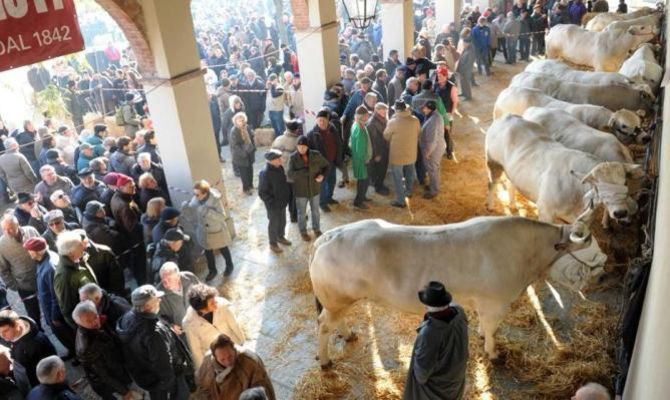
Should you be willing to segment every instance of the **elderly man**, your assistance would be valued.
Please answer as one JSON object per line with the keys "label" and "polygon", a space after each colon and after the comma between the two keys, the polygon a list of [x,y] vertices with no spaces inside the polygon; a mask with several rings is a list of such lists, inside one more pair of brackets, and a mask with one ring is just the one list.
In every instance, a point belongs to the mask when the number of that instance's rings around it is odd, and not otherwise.
{"label": "elderly man", "polygon": [[14,376],[19,387],[26,392],[31,388],[39,384],[36,373],[36,366],[40,360],[51,355],[55,355],[56,351],[46,335],[41,331],[35,321],[28,317],[20,316],[13,310],[4,310],[0,312],[0,338],[10,345],[12,357],[14,361]]}
{"label": "elderly man", "polygon": [[138,148],[137,152],[138,154],[147,153],[150,155],[150,159],[151,163],[158,165],[162,165],[162,159],[158,151],[158,143],[155,132],[153,130],[149,130],[144,136],[144,144]]}
{"label": "elderly man", "polygon": [[56,190],[50,195],[50,200],[53,205],[52,211],[57,210],[62,212],[64,216],[66,223],[70,224],[74,227],[79,227],[80,225],[79,215],[72,205],[70,198],[68,194],[61,190]]}
{"label": "elderly man", "polygon": [[54,206],[50,199],[51,195],[57,190],[62,190],[64,193],[69,195],[74,187],[74,185],[69,178],[57,175],[53,166],[49,165],[44,165],[39,169],[42,181],[37,184],[35,188],[35,192],[38,196],[38,200],[48,209],[53,209]]}
{"label": "elderly man", "polygon": [[69,231],[61,233],[58,237],[56,244],[60,258],[56,270],[54,277],[54,288],[60,309],[66,322],[73,328],[76,329],[76,325],[72,317],[72,311],[78,302],[79,296],[78,289],[82,286],[88,283],[98,283],[93,271],[86,260],[85,253],[86,248],[81,236],[78,232]]}
{"label": "elderly man", "polygon": [[425,121],[421,131],[419,144],[423,158],[423,162],[429,177],[430,183],[429,189],[424,193],[423,197],[427,199],[431,199],[438,195],[440,187],[440,163],[443,155],[447,147],[444,137],[444,122],[442,117],[437,111],[437,103],[433,100],[429,100],[423,106],[421,111],[425,116]]}
{"label": "elderly man", "polygon": [[135,163],[134,155],[132,153],[131,138],[124,136],[117,139],[117,150],[110,155],[110,162],[111,170],[118,173],[126,175],[130,175],[131,169]]}
{"label": "elderly man", "polygon": [[418,330],[418,334],[414,347],[403,398],[407,400],[422,399],[451,399],[458,400],[463,398],[468,356],[468,329],[467,318],[463,309],[459,306],[451,303],[452,297],[441,282],[431,281],[419,293],[419,299],[426,306],[427,312]]}
{"label": "elderly man", "polygon": [[[310,150],[319,152],[321,156],[327,160],[328,164],[327,174],[324,178],[323,183],[323,188],[317,192],[320,196],[319,201],[321,209],[325,212],[331,212],[329,205],[338,204],[333,198],[336,180],[336,167],[342,165],[345,145],[340,134],[330,122],[330,113],[329,109],[320,109],[316,116],[316,125],[306,136]],[[298,185],[294,182],[294,189]],[[292,179],[290,175],[288,179]]]}
{"label": "elderly man", "polygon": [[0,178],[13,192],[17,193],[21,192],[32,193],[35,186],[38,180],[30,163],[23,154],[19,152],[19,146],[15,138],[9,138],[4,141],[5,152],[0,155]]}
{"label": "elderly man", "polygon": [[257,76],[253,69],[247,68],[243,70],[244,75],[244,79],[240,81],[240,89],[245,90],[249,90],[252,92],[245,92],[242,97],[246,108],[246,113],[251,130],[255,130],[256,128],[260,127],[266,106],[266,95],[267,89],[265,84],[262,79]]}
{"label": "elderly man", "polygon": [[196,381],[199,394],[208,399],[238,399],[241,393],[251,387],[264,387],[268,399],[275,400],[276,398],[271,380],[260,357],[250,350],[238,347],[232,339],[224,334],[220,334],[209,346],[210,353],[205,356],[202,365],[198,370]]}
{"label": "elderly man", "polygon": [[182,334],[182,321],[189,305],[187,295],[189,290],[193,285],[201,283],[197,277],[192,272],[186,271],[181,271],[176,263],[172,262],[167,262],[159,269],[160,283],[156,288],[165,293],[160,306],[160,316],[171,325],[173,330],[180,335]]}
{"label": "elderly man", "polygon": [[22,300],[29,316],[35,321],[40,321],[40,310],[36,293],[37,288],[36,275],[36,265],[28,253],[23,247],[23,243],[34,237],[40,236],[36,229],[30,226],[20,227],[18,221],[14,215],[8,213],[4,215],[0,224],[2,228],[3,234],[0,238],[0,272],[0,276],[8,288],[17,292]]}
{"label": "elderly man", "polygon": [[77,355],[83,366],[88,379],[94,391],[105,400],[116,400],[115,394],[119,396],[124,400],[134,399],[140,395],[131,388],[132,380],[125,368],[123,356],[119,349],[120,343],[113,326],[106,322],[98,313],[95,303],[89,300],[85,300],[78,304],[73,311],[73,318],[78,326],[76,340]]}
{"label": "elderly man", "polygon": [[35,201],[35,196],[31,193],[21,192],[17,194],[18,205],[14,210],[14,214],[21,226],[31,226],[39,232],[43,232],[48,228],[44,219],[48,211],[42,206]]}
{"label": "elderly man", "polygon": [[113,329],[116,325],[117,321],[132,308],[126,299],[112,293],[109,293],[103,289],[98,285],[94,283],[87,283],[79,289],[79,297],[80,301],[90,300],[95,304],[99,315],[104,316],[107,320],[107,325]]}
{"label": "elderly man", "polygon": [[88,264],[93,272],[99,285],[110,292],[123,296],[128,294],[125,287],[125,279],[123,270],[111,248],[103,244],[99,244],[89,239],[85,231],[81,229],[73,231],[80,236],[85,249]]}
{"label": "elderly man", "polygon": [[[152,155],[147,152],[140,152],[137,157],[137,162],[131,169],[131,175],[137,184],[141,175],[145,173],[150,173],[167,195],[169,192],[162,166],[152,161]],[[169,201],[169,197],[165,199]]]}
{"label": "elderly man", "polygon": [[57,251],[56,244],[57,237],[63,232],[78,228],[70,224],[65,221],[62,211],[58,210],[50,210],[45,217],[45,221],[48,227],[47,228],[42,235],[51,251]]}
{"label": "elderly man", "polygon": [[401,100],[397,100],[394,106],[395,113],[392,119],[388,122],[383,134],[385,139],[389,142],[389,162],[393,176],[395,189],[396,198],[390,205],[402,208],[406,207],[405,198],[411,196],[412,192],[415,173],[414,165],[417,158],[418,141],[421,128],[418,119],[412,115],[405,102]]}
{"label": "elderly man", "polygon": [[591,382],[579,388],[575,394],[571,399],[574,400],[611,400],[610,394],[606,388],[600,384]]}
{"label": "elderly man", "polygon": [[181,252],[185,250],[184,247],[186,236],[180,228],[171,228],[166,231],[163,237],[158,243],[154,252],[151,264],[152,280],[156,285],[160,281],[159,270],[166,262],[173,262],[179,265],[181,270],[188,270],[186,266],[180,265],[180,260],[188,257],[181,256]]}
{"label": "elderly man", "polygon": [[77,175],[77,170],[63,161],[61,153],[58,149],[53,148],[46,151],[46,165],[50,165],[54,167],[56,174],[60,176],[66,177],[71,180],[74,184],[79,184],[79,179]]}
{"label": "elderly man", "polygon": [[169,206],[171,204],[167,193],[161,188],[156,180],[151,173],[144,173],[139,177],[137,185],[139,189],[139,205],[142,211],[146,211],[147,206],[150,200],[156,198],[163,198]]}
{"label": "elderly man", "polygon": [[276,149],[272,149],[265,154],[266,164],[263,170],[259,173],[259,180],[258,193],[265,206],[269,222],[268,225],[268,237],[271,250],[276,253],[281,253],[284,251],[279,247],[279,243],[288,246],[292,243],[285,238],[286,216],[286,208],[289,203],[291,190],[283,167],[282,152]]}
{"label": "elderly man", "polygon": [[80,171],[90,167],[90,162],[95,158],[94,147],[90,144],[84,141],[79,147],[79,151],[77,161],[76,169]]}
{"label": "elderly man", "polygon": [[71,194],[72,204],[83,213],[87,204],[92,201],[99,201],[105,189],[104,184],[96,179],[93,169],[86,168],[79,171],[78,174],[81,183],[74,187]]}
{"label": "elderly man", "polygon": [[405,70],[406,70],[404,66],[400,66],[396,68],[392,78],[387,86],[387,104],[394,104],[395,102],[401,95],[405,89]]}
{"label": "elderly man", "polygon": [[111,201],[111,209],[113,217],[118,225],[118,229],[125,239],[124,254],[120,260],[120,264],[129,266],[138,284],[143,284],[147,282],[146,260],[142,226],[140,222],[141,214],[141,210],[134,200],[136,189],[134,181],[129,177],[125,175],[119,175],[116,182],[117,190],[114,194]]}
{"label": "elderly man", "polygon": [[11,350],[7,347],[0,345],[0,392],[2,392],[6,400],[24,400],[24,394],[16,381],[13,373],[14,363],[11,354]]}
{"label": "elderly man", "polygon": [[158,317],[161,299],[165,292],[157,291],[152,285],[143,285],[133,291],[131,297],[133,308],[118,321],[116,329],[122,344],[122,349],[128,371],[135,382],[143,389],[149,391],[152,400],[163,400],[167,399],[186,400],[189,396],[189,389],[186,382],[186,375],[193,374],[192,363],[190,354],[175,332],[164,322]]}
{"label": "elderly man", "polygon": [[121,235],[115,227],[115,222],[106,216],[104,204],[98,201],[92,200],[86,204],[83,216],[83,227],[88,237],[96,243],[110,247],[115,253],[120,254],[122,246],[122,239]]}
{"label": "elderly man", "polygon": [[66,381],[66,370],[64,362],[58,356],[54,355],[42,359],[37,365],[36,370],[36,374],[40,384],[32,389],[25,400],[82,400],[74,391],[73,393]]}
{"label": "elderly man", "polygon": [[384,103],[377,103],[374,109],[374,113],[367,123],[367,127],[372,147],[372,158],[369,165],[370,181],[378,194],[387,195],[390,193],[389,187],[385,186],[384,182],[388,168],[389,156],[389,147],[388,143],[384,138],[383,133],[387,125],[388,111],[388,106]]}

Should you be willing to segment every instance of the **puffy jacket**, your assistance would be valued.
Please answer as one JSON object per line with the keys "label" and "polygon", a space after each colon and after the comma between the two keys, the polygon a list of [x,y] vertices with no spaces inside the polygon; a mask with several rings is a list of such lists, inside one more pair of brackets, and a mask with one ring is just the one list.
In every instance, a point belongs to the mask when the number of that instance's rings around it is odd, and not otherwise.
{"label": "puffy jacket", "polygon": [[84,212],[87,203],[94,200],[99,201],[105,189],[105,185],[101,182],[97,181],[96,180],[94,188],[88,188],[81,184],[74,187],[71,194],[72,203],[75,207],[79,208],[80,211]]}
{"label": "puffy jacket", "polygon": [[385,139],[389,142],[390,153],[388,162],[392,165],[406,165],[415,164],[417,157],[417,151],[420,132],[420,125],[418,119],[412,115],[409,109],[402,111],[397,111],[394,115],[388,122],[383,134]]}
{"label": "puffy jacket", "polygon": [[266,162],[266,165],[264,169],[260,171],[259,176],[258,195],[264,203],[267,209],[280,209],[284,208],[288,205],[290,194],[290,187],[287,181],[286,175],[282,166],[276,167]]}
{"label": "puffy jacket", "polygon": [[114,172],[121,173],[130,176],[131,174],[131,169],[135,163],[134,157],[121,151],[122,150],[118,150],[111,154],[110,159],[110,169]]}
{"label": "puffy jacket", "polygon": [[254,143],[254,136],[251,127],[247,126],[247,131],[249,135],[250,143],[245,143],[242,137],[241,130],[237,127],[233,127],[230,132],[229,141],[233,164],[243,166],[253,165],[255,158],[255,153],[256,149]]}
{"label": "puffy jacket", "polygon": [[20,228],[22,235],[22,241],[18,242],[14,238],[4,234],[0,238],[0,276],[9,289],[36,292],[36,264],[30,257],[28,253],[22,246],[24,242],[31,238],[40,236],[38,232],[32,227],[29,226]]}

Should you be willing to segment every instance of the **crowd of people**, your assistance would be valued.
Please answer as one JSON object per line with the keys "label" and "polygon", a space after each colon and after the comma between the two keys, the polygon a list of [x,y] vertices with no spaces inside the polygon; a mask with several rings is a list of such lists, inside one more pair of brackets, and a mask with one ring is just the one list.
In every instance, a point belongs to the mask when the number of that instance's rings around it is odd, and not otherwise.
{"label": "crowd of people", "polygon": [[[2,215],[0,245],[0,339],[0,390],[11,399],[79,398],[67,385],[64,359],[82,365],[93,390],[104,399],[139,399],[146,390],[153,399],[186,399],[193,391],[207,399],[275,399],[274,388],[259,356],[244,347],[246,336],[226,299],[206,283],[234,272],[230,248],[236,232],[218,190],[206,180],[193,183],[191,200],[179,205],[173,203],[149,113],[131,51],[118,51],[111,42],[104,52],[108,64],[93,72],[74,63],[56,62],[52,71],[39,64],[29,69],[29,82],[38,93],[52,84],[58,87],[74,124],[57,126],[49,116],[38,126],[30,120],[13,130],[0,119],[0,201],[16,204]],[[222,148],[229,145],[233,172],[241,179],[242,193],[253,194],[256,151],[254,132],[267,120],[276,135],[257,180],[257,193],[267,209],[269,249],[278,254],[292,244],[286,237],[287,213],[305,242],[321,236],[320,212],[330,212],[338,202],[336,190],[356,181],[353,208],[368,210],[370,188],[382,196],[391,196],[390,206],[406,208],[418,182],[427,200],[440,194],[442,160],[455,158],[453,118],[461,101],[471,100],[475,64],[480,75],[489,75],[498,50],[510,64],[544,53],[544,31],[551,25],[581,21],[583,1],[517,1],[510,10],[464,8],[458,30],[455,23],[437,29],[433,7],[427,0],[416,20],[416,45],[404,61],[394,48],[382,55],[380,21],[363,30],[344,24],[339,39],[341,81],[326,90],[320,110],[305,110],[291,16],[282,14],[283,27],[246,7],[219,10],[220,24],[196,24],[196,34],[219,156],[223,162]],[[408,378],[406,398],[421,398],[441,374],[450,377],[443,393],[462,394],[467,358],[467,322],[442,285],[433,282],[424,289],[421,299],[428,307],[427,322],[422,325]],[[431,347],[429,330],[446,323],[461,355],[435,371],[419,353]],[[126,134],[114,138],[103,123],[85,130],[83,116],[90,112],[114,116]],[[6,299],[7,289],[18,293],[27,315],[18,315]],[[44,331],[51,331],[69,352],[61,360]],[[203,279],[194,273],[197,257],[204,254],[209,272]],[[315,126],[305,126],[305,112],[315,113]],[[225,268],[217,267],[217,253],[223,257]],[[392,188],[384,181],[390,171]]]}

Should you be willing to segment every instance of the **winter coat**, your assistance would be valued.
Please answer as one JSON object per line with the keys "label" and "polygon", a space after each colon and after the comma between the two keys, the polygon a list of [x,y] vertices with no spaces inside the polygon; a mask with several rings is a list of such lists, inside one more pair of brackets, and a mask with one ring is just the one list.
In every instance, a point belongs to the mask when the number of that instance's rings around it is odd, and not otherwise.
{"label": "winter coat", "polygon": [[245,335],[238,323],[235,316],[230,309],[231,303],[226,299],[222,297],[216,297],[217,308],[213,315],[213,322],[211,323],[200,315],[193,308],[189,306],[183,319],[181,325],[184,332],[193,357],[195,367],[199,369],[205,355],[209,349],[211,343],[222,333],[228,335],[235,344],[242,345],[245,341]]}
{"label": "winter coat", "polygon": [[46,335],[38,327],[35,321],[25,316],[19,316],[20,323],[29,328],[29,332],[14,342],[10,344],[11,350],[11,355],[14,361],[14,368],[13,373],[19,386],[32,387],[38,386],[39,382],[36,375],[36,367],[40,360],[52,355],[57,355],[56,351]]}
{"label": "winter coat", "polygon": [[88,265],[94,273],[100,287],[105,289],[113,293],[121,295],[125,295],[125,280],[123,268],[119,263],[114,253],[111,248],[105,245],[97,243],[89,239],[89,245],[86,251],[88,255]]}
{"label": "winter coat", "polygon": [[406,165],[415,164],[417,157],[417,147],[421,128],[418,119],[412,115],[409,109],[402,111],[397,111],[394,115],[388,122],[383,134],[385,139],[389,142],[390,153],[388,162],[392,165]]}
{"label": "winter coat", "polygon": [[245,167],[253,165],[255,158],[255,149],[253,133],[251,127],[247,126],[250,142],[246,143],[243,138],[241,130],[236,126],[231,129],[229,138],[230,152],[231,150],[233,164]]}
{"label": "winter coat", "polygon": [[72,317],[72,312],[79,301],[79,296],[78,289],[88,283],[94,283],[98,284],[96,277],[88,262],[84,259],[80,260],[76,265],[68,256],[60,256],[54,277],[54,288],[60,309],[66,322],[75,330],[77,326]]}
{"label": "winter coat", "polygon": [[140,147],[137,151],[137,154],[144,153],[149,153],[151,156],[151,162],[159,166],[162,164],[162,159],[159,153],[156,145],[150,143],[146,143]]}
{"label": "winter coat", "polygon": [[398,60],[394,60],[390,58],[387,58],[384,64],[384,68],[389,76],[394,76],[395,74],[396,69],[402,65],[402,63]]}
{"label": "winter coat", "polygon": [[161,390],[174,386],[176,377],[192,373],[192,365],[189,352],[170,327],[155,314],[145,313],[131,310],[120,319],[116,326],[116,331],[122,344],[121,348],[123,352],[126,368],[133,380],[143,389],[148,391]]}
{"label": "winter coat", "polygon": [[168,186],[166,180],[164,170],[161,165],[152,161],[150,169],[146,171],[142,169],[140,165],[136,163],[131,167],[130,176],[132,177],[136,184],[139,184],[139,178],[142,174],[146,173],[150,173],[158,183],[158,186],[164,190],[166,197],[166,202],[170,202]]}
{"label": "winter coat", "polygon": [[32,389],[26,398],[26,400],[83,400],[75,392],[71,390],[67,383],[61,383],[59,384],[40,384]]}
{"label": "winter coat", "polygon": [[106,150],[103,144],[103,139],[96,135],[90,135],[86,140],[86,142],[92,146],[93,146],[94,154],[94,158],[103,156]]}
{"label": "winter coat", "polygon": [[131,306],[125,298],[107,292],[106,290],[102,289],[102,297],[98,306],[99,314],[107,316],[107,325],[112,329],[117,325],[118,320],[122,318],[125,314],[131,310]]}
{"label": "winter coat", "polygon": [[180,271],[179,273],[182,287],[180,292],[175,292],[164,287],[162,283],[157,284],[157,289],[164,292],[165,294],[162,298],[159,313],[160,317],[171,325],[181,325],[189,305],[187,294],[191,286],[192,286],[201,282],[192,272],[186,271]]}
{"label": "winter coat", "polygon": [[5,234],[0,237],[0,276],[9,289],[35,292],[37,288],[36,283],[36,264],[30,257],[28,253],[22,246],[28,239],[40,236],[38,232],[32,227],[27,226],[25,227],[20,227],[22,238],[21,242],[17,242],[14,238]]}
{"label": "winter coat", "polygon": [[[159,272],[161,267],[167,262],[172,262],[178,265],[180,258],[178,253],[173,251],[165,240],[160,240],[156,248],[152,258],[151,265],[151,277],[153,277],[153,284],[155,285],[160,282],[160,277]],[[184,269],[181,265],[179,269]]]}
{"label": "winter coat", "polygon": [[485,26],[476,25],[472,30],[472,39],[473,43],[478,50],[487,50],[490,48],[491,40],[491,31],[489,27]]}
{"label": "winter coat", "polygon": [[383,159],[387,159],[389,154],[389,144],[384,138],[383,133],[387,123],[387,121],[374,113],[367,123],[367,128],[372,146],[372,158],[381,157]]}
{"label": "winter coat", "polygon": [[382,102],[388,104],[388,87],[387,83],[378,79],[376,79],[372,86],[372,89],[376,92],[377,92],[381,94],[381,96],[378,100],[378,102]]}
{"label": "winter coat", "polygon": [[266,90],[265,83],[258,76],[252,82],[248,82],[245,78],[240,80],[239,87],[242,90],[258,90],[261,92],[243,92],[241,96],[246,107],[248,113],[264,113],[266,106]]}
{"label": "winter coat", "polygon": [[363,180],[368,179],[367,166],[372,156],[372,146],[370,137],[365,126],[363,126],[356,121],[352,126],[352,132],[350,138],[350,144],[352,155],[352,166],[354,178],[358,180]]}
{"label": "winter coat", "polygon": [[47,185],[44,181],[40,181],[36,186],[34,191],[41,194],[42,198],[41,202],[46,208],[50,210],[54,208],[54,206],[50,199],[51,194],[58,190],[63,190],[64,194],[70,195],[74,186],[72,182],[68,177],[58,176],[56,181],[52,186]]}
{"label": "winter coat", "polygon": [[135,163],[135,158],[119,149],[110,155],[110,167],[111,171],[121,173],[130,176],[131,174],[131,169]]}
{"label": "winter coat", "polygon": [[144,245],[148,245],[154,242],[153,237],[153,231],[155,227],[156,227],[160,220],[159,218],[150,218],[146,213],[141,215],[141,223],[143,227],[143,231]]}
{"label": "winter coat", "polygon": [[296,198],[311,198],[320,194],[321,184],[314,179],[320,174],[325,178],[330,164],[317,150],[308,150],[308,162],[307,166],[297,150],[290,156],[287,172],[287,176],[293,183],[294,194]]}
{"label": "winter coat", "polygon": [[169,198],[164,190],[159,186],[154,187],[156,188],[143,188],[139,189],[139,199],[138,204],[140,208],[143,212],[146,211],[147,206],[150,200],[157,198],[161,198],[166,200],[166,205],[170,206],[171,204]]}
{"label": "winter coat", "polygon": [[468,47],[464,49],[458,61],[456,69],[457,72],[465,76],[469,76],[473,73],[473,69],[476,58],[474,51],[472,46],[468,46]]}
{"label": "winter coat", "polygon": [[75,184],[79,184],[80,180],[77,174],[77,170],[69,165],[59,161],[54,161],[46,163],[54,168],[57,175],[68,178]]}
{"label": "winter coat", "polygon": [[520,21],[514,18],[508,18],[503,26],[503,31],[507,37],[514,39],[518,38],[521,29],[521,25]]}
{"label": "winter coat", "polygon": [[[223,205],[220,193],[215,189],[211,189],[208,197],[202,202],[193,197],[188,204],[185,203],[182,208],[183,219],[188,219],[192,214],[195,218],[195,221],[190,221],[189,226],[195,226],[195,238],[197,243],[206,250],[214,250],[228,247],[232,242],[232,238],[226,222],[228,214]],[[191,210],[184,210],[185,208]]]}
{"label": "winter coat", "polygon": [[241,348],[236,346],[237,354],[237,358],[233,367],[220,384],[216,379],[217,374],[221,373],[225,370],[215,359],[210,353],[206,356],[197,372],[196,381],[198,388],[198,393],[203,399],[214,400],[238,400],[241,393],[248,388],[257,387],[262,387],[264,388],[269,400],[276,400],[273,385],[261,359],[254,353],[250,350]]}
{"label": "winter coat", "polygon": [[226,108],[225,112],[222,113],[221,117],[222,123],[221,128],[222,144],[229,144],[230,137],[231,131],[234,127],[234,123],[232,121],[232,117],[238,112],[245,112],[244,104],[240,110],[233,110],[230,108]]}
{"label": "winter coat", "polygon": [[264,203],[266,208],[270,210],[284,209],[289,204],[290,191],[290,187],[287,181],[286,175],[282,166],[276,167],[266,162],[265,168],[260,171],[259,176],[258,195]]}
{"label": "winter coat", "polygon": [[127,393],[132,382],[124,364],[123,354],[120,350],[121,344],[108,320],[101,329],[95,330],[78,327],[75,342],[77,358],[80,361],[93,390],[100,395],[112,392],[122,395]]}
{"label": "winter coat", "polygon": [[[47,229],[47,225],[42,217],[35,218],[29,213],[18,207],[15,207],[14,214],[19,222],[19,226],[31,226],[39,232],[43,232]],[[42,216],[46,215],[47,211],[42,205],[36,204]]]}
{"label": "winter coat", "polygon": [[37,154],[35,150],[35,146],[36,142],[39,138],[39,135],[35,132],[23,131],[16,136],[16,139],[20,147],[19,150],[26,158],[31,163],[37,161]]}
{"label": "winter coat", "polygon": [[122,249],[122,238],[120,233],[116,229],[112,227],[113,221],[107,218],[101,218],[87,214],[84,214],[83,221],[83,228],[86,232],[88,237],[96,243],[105,245],[109,247],[117,253]]}
{"label": "winter coat", "polygon": [[573,2],[568,9],[568,13],[570,17],[570,21],[572,24],[581,25],[582,18],[587,11],[585,5],[582,3]]}
{"label": "winter coat", "polygon": [[27,193],[32,193],[38,180],[38,179],[30,164],[24,155],[17,151],[12,151],[0,155],[0,177],[14,193],[26,192]]}
{"label": "winter coat", "polygon": [[439,162],[446,149],[446,143],[444,137],[444,121],[441,115],[435,110],[426,120],[422,128],[419,143],[423,157],[430,157],[431,161],[435,162]]}
{"label": "winter coat", "polygon": [[336,148],[330,152],[334,153],[334,159],[329,159],[327,148],[326,149],[327,142],[324,138],[324,135],[319,128],[316,124],[314,127],[306,136],[309,142],[309,146],[310,150],[316,150],[328,161],[338,166],[341,166],[344,156],[344,147],[342,141],[342,136],[339,130],[335,128],[335,124],[329,124],[328,133],[333,139],[334,144]]}
{"label": "winter coat", "polygon": [[401,95],[405,89],[403,81],[394,76],[390,81],[387,86],[388,100],[388,105],[393,105],[397,99],[399,99]]}
{"label": "winter coat", "polygon": [[465,390],[465,383],[468,355],[468,331],[467,320],[464,310],[459,306],[452,306],[456,311],[456,315],[452,318],[436,318],[429,314],[419,327],[412,356],[403,398],[405,400],[458,400],[462,398]]}
{"label": "winter coat", "polygon": [[54,288],[54,277],[57,263],[58,265],[59,256],[54,252],[47,250],[43,259],[39,263],[37,269],[37,290],[40,309],[48,325],[53,328],[53,321],[65,322],[58,303]]}
{"label": "winter coat", "polygon": [[73,188],[71,194],[71,198],[72,204],[76,207],[82,212],[84,212],[87,203],[94,200],[99,201],[106,187],[102,182],[96,180],[94,188],[87,188],[81,183]]}
{"label": "winter coat", "polygon": [[124,237],[127,249],[141,242],[143,238],[142,232],[142,228],[140,224],[141,211],[139,207],[133,200],[132,196],[116,191],[113,196],[110,204],[113,217],[117,224],[117,229]]}

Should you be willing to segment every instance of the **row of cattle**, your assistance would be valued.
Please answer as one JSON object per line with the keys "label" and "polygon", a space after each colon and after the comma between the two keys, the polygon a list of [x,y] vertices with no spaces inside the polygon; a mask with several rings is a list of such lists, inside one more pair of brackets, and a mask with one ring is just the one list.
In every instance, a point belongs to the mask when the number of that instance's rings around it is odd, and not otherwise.
{"label": "row of cattle", "polygon": [[[563,34],[561,54],[569,48],[582,46],[591,56],[585,66],[597,69],[605,60],[619,72],[588,72],[577,70],[555,60],[536,61],[512,80],[510,87],[501,93],[495,104],[494,121],[486,136],[486,158],[489,171],[489,206],[493,205],[493,190],[504,173],[510,182],[509,189],[517,188],[527,198],[538,205],[540,221],[518,217],[480,217],[456,224],[428,226],[402,226],[379,220],[364,220],[330,229],[315,242],[308,266],[319,313],[319,361],[324,368],[331,364],[328,348],[331,333],[337,332],[348,341],[356,336],[343,318],[357,301],[367,299],[401,311],[419,314],[424,311],[416,292],[429,281],[436,280],[444,283],[457,302],[478,313],[486,353],[491,360],[497,357],[494,334],[512,304],[529,285],[547,276],[574,290],[579,290],[593,279],[601,277],[606,257],[591,238],[590,229],[596,205],[605,205],[607,218],[628,223],[638,209],[627,185],[631,179],[641,176],[643,171],[635,162],[626,144],[646,141],[640,116],[650,114],[663,72],[655,59],[652,46],[636,47],[654,37],[650,34],[630,46],[632,57],[615,62],[613,57],[596,60],[595,51],[604,36],[598,32],[561,26],[552,28],[547,41],[554,53],[559,46],[554,39]],[[648,28],[632,25],[601,30],[614,33],[612,41],[627,35],[619,32],[642,32]],[[585,36],[597,35],[598,40],[576,43],[570,35],[576,29]],[[652,23],[648,30],[658,32],[659,15],[647,13]],[[608,43],[608,49],[614,49],[618,43]],[[568,224],[554,224],[562,220]]]}

